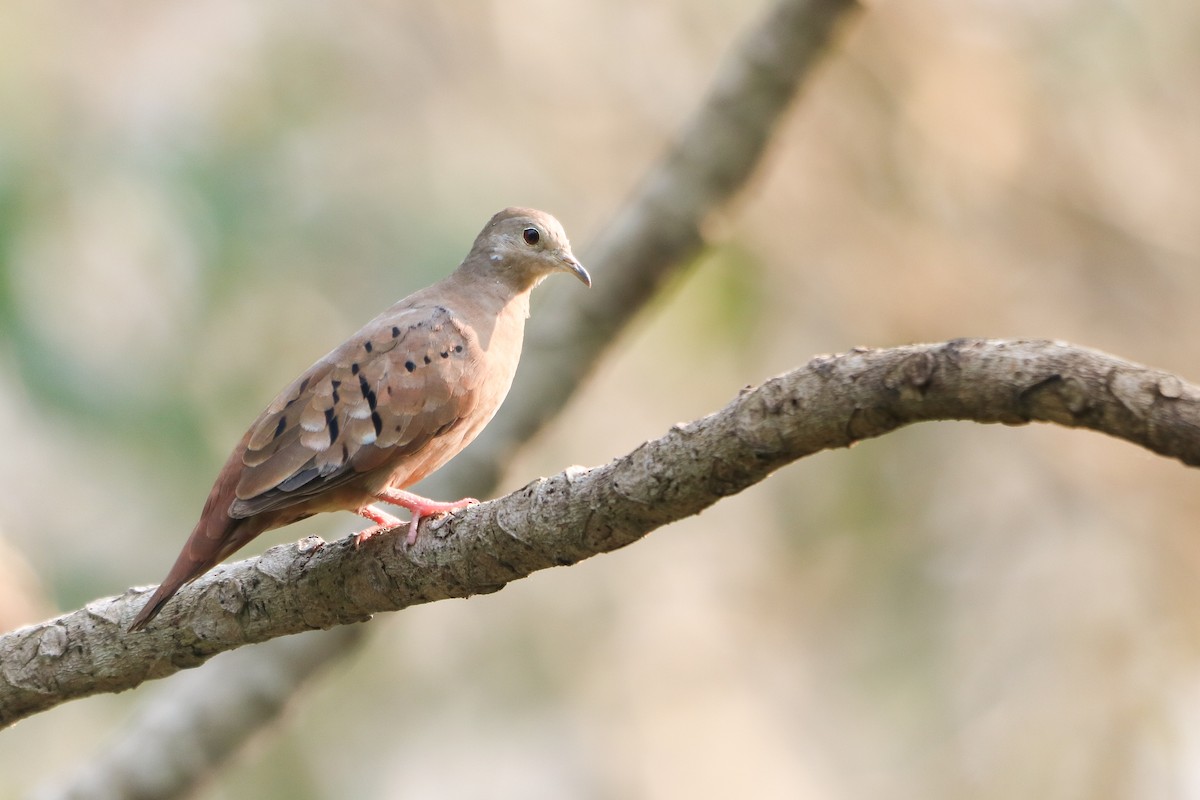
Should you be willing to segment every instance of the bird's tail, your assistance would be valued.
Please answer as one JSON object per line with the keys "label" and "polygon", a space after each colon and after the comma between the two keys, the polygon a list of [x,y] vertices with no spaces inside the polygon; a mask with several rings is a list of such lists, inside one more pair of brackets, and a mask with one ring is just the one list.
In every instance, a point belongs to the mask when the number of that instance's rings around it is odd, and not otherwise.
{"label": "bird's tail", "polygon": [[141,630],[158,614],[169,600],[186,584],[198,578],[248,541],[255,534],[245,535],[246,519],[232,519],[223,513],[214,521],[207,507],[171,569],[129,626],[129,632]]}

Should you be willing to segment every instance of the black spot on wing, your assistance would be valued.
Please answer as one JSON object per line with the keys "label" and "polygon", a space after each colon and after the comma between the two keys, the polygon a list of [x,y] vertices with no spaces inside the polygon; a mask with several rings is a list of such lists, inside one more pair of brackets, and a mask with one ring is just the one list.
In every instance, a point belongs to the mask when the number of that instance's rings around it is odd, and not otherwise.
{"label": "black spot on wing", "polygon": [[325,410],[325,418],[330,437],[329,442],[332,444],[337,441],[339,430],[339,424],[333,407]]}
{"label": "black spot on wing", "polygon": [[373,412],[377,406],[377,399],[375,393],[363,375],[359,375],[360,389],[363,397],[367,402]]}

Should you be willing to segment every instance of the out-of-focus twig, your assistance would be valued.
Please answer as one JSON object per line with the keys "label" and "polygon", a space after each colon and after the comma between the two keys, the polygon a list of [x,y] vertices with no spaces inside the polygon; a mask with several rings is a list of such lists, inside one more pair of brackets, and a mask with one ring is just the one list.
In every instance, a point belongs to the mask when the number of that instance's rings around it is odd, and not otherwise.
{"label": "out-of-focus twig", "polygon": [[[756,167],[780,118],[806,77],[834,40],[838,26],[858,8],[857,0],[779,0],[735,46],[698,112],[583,257],[598,279],[594,291],[542,305],[529,326],[521,373],[502,413],[474,446],[425,484],[431,495],[487,494],[513,450],[559,410],[620,329],[653,298],[655,291],[693,258],[703,244],[702,229],[713,213],[727,207]],[[297,641],[295,652],[278,641],[230,654],[187,678],[197,684],[186,693],[157,697],[127,727],[121,738],[65,783],[45,788],[39,798],[97,796],[98,788],[140,788],[139,797],[178,797],[208,773],[242,742],[274,718],[279,705],[261,704],[262,714],[215,717],[204,712],[210,706],[246,707],[259,690],[244,677],[257,661],[300,660],[313,666],[306,671],[281,672],[281,698],[301,686],[322,662],[354,650],[351,646],[328,647],[316,634]],[[185,736],[195,745],[186,763],[171,757],[177,739]],[[167,715],[178,723],[168,733],[156,721]],[[204,735],[184,734],[190,725],[210,728]],[[165,770],[172,774],[151,780],[146,773]]]}
{"label": "out-of-focus twig", "polygon": [[[132,728],[114,740],[99,757],[82,766],[64,784],[47,784],[31,795],[30,800],[68,797],[107,800],[185,796],[243,745],[247,735],[277,718],[299,685],[303,685],[344,652],[353,652],[368,629],[356,625],[277,639],[256,648],[229,654],[229,663],[216,662],[217,670],[191,671],[160,687],[143,708]],[[221,691],[222,686],[213,683],[213,674],[236,682],[236,691]],[[266,651],[269,657],[245,657],[258,651]]]}
{"label": "out-of-focus twig", "polygon": [[663,284],[691,261],[704,245],[706,226],[713,216],[729,208],[756,169],[781,118],[821,56],[834,42],[837,30],[858,7],[856,0],[779,0],[737,44],[717,74],[709,94],[660,161],[655,164],[609,223],[583,252],[583,260],[597,275],[593,290],[568,298],[559,286],[547,287],[558,296],[543,303],[530,325],[519,379],[506,402],[503,425],[491,425],[479,442],[457,459],[453,472],[442,471],[457,489],[471,480],[493,486],[511,448],[524,441],[563,405],[628,322],[649,303]]}

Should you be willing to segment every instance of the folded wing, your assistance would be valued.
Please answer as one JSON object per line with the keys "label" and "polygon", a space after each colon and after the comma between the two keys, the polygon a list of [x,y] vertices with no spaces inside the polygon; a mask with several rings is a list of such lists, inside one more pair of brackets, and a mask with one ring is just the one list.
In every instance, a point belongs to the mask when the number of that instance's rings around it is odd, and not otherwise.
{"label": "folded wing", "polygon": [[252,427],[242,457],[243,468],[228,515],[241,518],[296,504],[376,470],[391,471],[406,458],[415,456],[470,415],[478,399],[479,343],[473,331],[445,307],[416,307],[377,319],[351,340],[323,358],[277,397]]}

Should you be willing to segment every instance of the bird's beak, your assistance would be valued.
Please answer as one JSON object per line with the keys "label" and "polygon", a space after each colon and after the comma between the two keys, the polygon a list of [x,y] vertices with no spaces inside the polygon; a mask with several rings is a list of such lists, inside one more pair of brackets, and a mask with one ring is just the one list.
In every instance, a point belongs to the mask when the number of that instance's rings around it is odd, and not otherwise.
{"label": "bird's beak", "polygon": [[593,285],[590,275],[580,262],[572,255],[568,253],[561,256],[561,262],[566,270],[573,274],[589,288]]}

